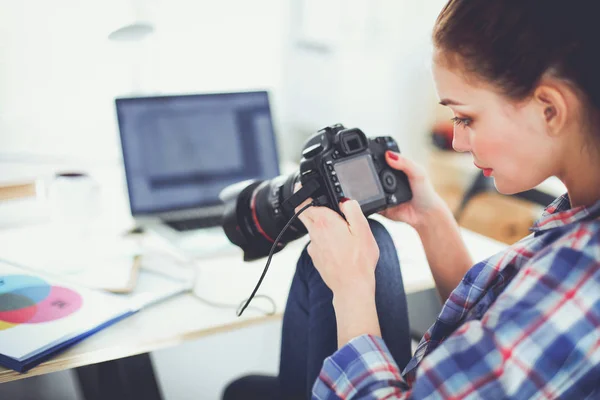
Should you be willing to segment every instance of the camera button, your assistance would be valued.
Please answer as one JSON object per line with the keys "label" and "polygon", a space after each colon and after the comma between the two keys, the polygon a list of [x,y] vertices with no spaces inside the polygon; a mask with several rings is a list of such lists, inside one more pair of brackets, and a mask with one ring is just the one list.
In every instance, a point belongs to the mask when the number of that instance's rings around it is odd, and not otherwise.
{"label": "camera button", "polygon": [[332,174],[331,179],[333,182],[337,182],[338,180],[338,179],[334,174],[333,176]]}
{"label": "camera button", "polygon": [[384,170],[381,174],[380,176],[384,190],[388,193],[394,193],[397,189],[397,179],[395,175],[389,170]]}
{"label": "camera button", "polygon": [[334,168],[332,164],[327,164],[327,168],[329,171],[333,171],[334,169]]}
{"label": "camera button", "polygon": [[336,186],[335,189],[335,190],[338,194],[342,195],[342,190],[340,186]]}

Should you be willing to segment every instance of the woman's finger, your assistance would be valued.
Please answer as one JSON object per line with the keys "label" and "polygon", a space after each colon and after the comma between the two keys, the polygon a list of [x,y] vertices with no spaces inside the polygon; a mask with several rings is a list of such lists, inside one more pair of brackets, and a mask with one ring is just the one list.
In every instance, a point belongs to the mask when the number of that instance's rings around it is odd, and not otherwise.
{"label": "woman's finger", "polygon": [[[298,217],[303,224],[304,224],[307,229],[310,229],[310,227],[313,223],[313,219],[311,216],[310,212],[312,207],[309,207],[309,208],[301,213]],[[295,213],[299,212],[301,209],[312,202],[312,198],[308,198],[301,204],[295,209]]]}
{"label": "woman's finger", "polygon": [[356,200],[351,200],[340,203],[340,209],[344,214],[348,223],[351,232],[360,234],[366,229],[370,230],[368,222],[362,211],[362,210],[359,204]]}
{"label": "woman's finger", "polygon": [[314,207],[309,209],[311,221],[307,227],[309,235],[312,240],[319,242],[328,241],[341,235],[349,233],[348,223],[336,212],[327,207]]}
{"label": "woman's finger", "polygon": [[392,151],[387,151],[385,155],[388,165],[393,168],[401,171],[405,173],[410,180],[418,178],[422,175],[422,172],[420,166],[411,160],[404,157],[400,154]]}

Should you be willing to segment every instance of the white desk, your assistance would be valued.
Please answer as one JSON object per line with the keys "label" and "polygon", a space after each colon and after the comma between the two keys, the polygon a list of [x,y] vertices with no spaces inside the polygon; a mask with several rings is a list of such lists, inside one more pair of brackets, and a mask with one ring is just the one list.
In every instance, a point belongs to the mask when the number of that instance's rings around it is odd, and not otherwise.
{"label": "white desk", "polygon": [[[114,360],[150,352],[204,336],[235,329],[250,325],[281,318],[297,259],[307,240],[306,236],[291,244],[275,256],[259,293],[267,294],[276,302],[277,315],[265,317],[249,308],[241,319],[234,315],[236,311],[212,307],[202,302],[190,294],[182,295],[146,309],[98,333],[27,372],[22,374],[0,367],[0,383],[42,374]],[[212,302],[238,304],[250,294],[263,269],[265,260],[244,264],[240,253],[196,262],[198,273],[196,292],[203,298]],[[392,222],[378,217],[390,231],[398,247],[406,292],[410,293],[432,287],[434,283],[419,239],[415,231],[406,225]],[[123,192],[124,186],[122,170],[117,166],[104,166],[87,171],[100,183],[105,206],[103,219],[113,227],[124,226],[131,220]],[[474,259],[479,260],[502,249],[505,245],[464,230],[463,236]],[[15,224],[19,221],[14,208],[7,211]],[[61,168],[49,167],[44,169],[46,175]],[[26,176],[33,176],[39,168],[25,172]],[[3,209],[0,203],[0,221],[2,221]],[[253,304],[259,305],[260,299]]]}
{"label": "white desk", "polygon": [[[259,292],[270,296],[276,303],[278,312],[272,316],[263,316],[249,308],[240,319],[233,310],[211,307],[190,294],[182,295],[144,310],[98,333],[24,374],[19,373],[0,367],[0,383],[66,369],[74,368],[149,352],[201,337],[281,318],[297,259],[307,240],[303,238],[293,243],[274,257],[268,273]],[[203,298],[214,302],[236,304],[248,297],[263,269],[265,260],[243,263],[241,254],[205,260],[197,262],[198,274],[196,292]],[[409,293],[433,287],[433,282],[420,241],[414,230],[406,225],[380,219],[391,232],[398,247],[406,292]],[[480,259],[501,250],[504,245],[463,229],[463,234],[468,247],[475,259]],[[255,304],[261,304],[259,299]]]}

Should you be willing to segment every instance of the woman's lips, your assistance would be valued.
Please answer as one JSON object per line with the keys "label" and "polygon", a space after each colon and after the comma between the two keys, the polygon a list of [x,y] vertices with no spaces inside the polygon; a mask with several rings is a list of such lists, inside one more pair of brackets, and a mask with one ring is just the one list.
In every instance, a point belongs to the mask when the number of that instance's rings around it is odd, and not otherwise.
{"label": "woman's lips", "polygon": [[485,177],[490,177],[492,175],[493,169],[489,168],[485,168],[480,166],[475,163],[473,164],[478,168],[483,170],[483,173]]}

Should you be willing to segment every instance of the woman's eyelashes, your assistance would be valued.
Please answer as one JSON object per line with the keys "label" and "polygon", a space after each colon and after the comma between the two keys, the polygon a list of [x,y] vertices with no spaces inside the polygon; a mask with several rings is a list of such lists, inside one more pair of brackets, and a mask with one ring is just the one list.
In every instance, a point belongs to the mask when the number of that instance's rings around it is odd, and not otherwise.
{"label": "woman's eyelashes", "polygon": [[454,123],[455,126],[461,126],[459,125],[468,126],[472,124],[472,120],[471,118],[467,118],[455,117],[450,120]]}

